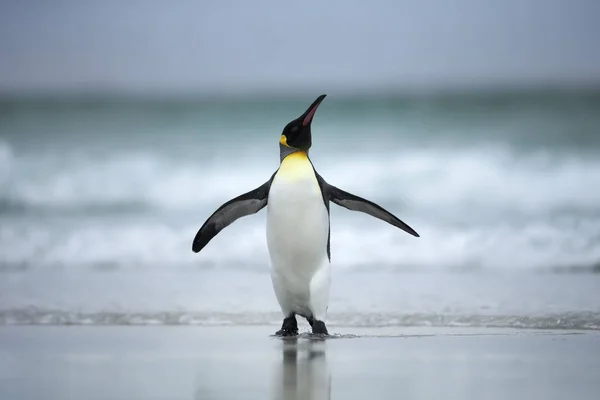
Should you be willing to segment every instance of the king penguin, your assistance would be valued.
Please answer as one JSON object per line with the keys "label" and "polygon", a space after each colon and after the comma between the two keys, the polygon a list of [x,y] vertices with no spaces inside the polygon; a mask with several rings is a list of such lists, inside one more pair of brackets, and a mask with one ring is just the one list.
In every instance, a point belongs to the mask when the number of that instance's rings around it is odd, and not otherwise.
{"label": "king penguin", "polygon": [[330,280],[330,221],[329,206],[331,202],[350,210],[363,212],[397,227],[414,236],[420,237],[416,231],[392,214],[375,203],[328,184],[316,171],[308,154],[312,144],[311,126],[316,110],[327,95],[320,95],[302,115],[285,126],[280,137],[280,166],[267,181],[257,188],[232,199],[223,204],[205,221],[193,240],[192,250],[196,253],[202,250],[219,232],[239,218],[254,214],[267,206],[267,224],[266,235],[271,267],[271,275],[274,291],[284,317],[281,329],[275,333],[279,336],[293,336],[298,334],[296,315],[306,318],[315,335],[329,335],[325,322],[329,302]]}

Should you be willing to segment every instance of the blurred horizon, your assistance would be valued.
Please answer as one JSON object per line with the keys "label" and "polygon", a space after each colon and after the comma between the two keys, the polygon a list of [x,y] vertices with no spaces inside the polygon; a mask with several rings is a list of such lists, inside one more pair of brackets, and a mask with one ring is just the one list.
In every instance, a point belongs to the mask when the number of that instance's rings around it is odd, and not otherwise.
{"label": "blurred horizon", "polygon": [[433,89],[417,88],[405,88],[320,91],[311,89],[287,91],[283,90],[225,91],[179,91],[171,92],[120,90],[74,90],[38,90],[0,91],[0,103],[21,102],[44,103],[49,101],[64,104],[76,101],[81,104],[133,102],[148,103],[172,103],[236,102],[261,101],[267,102],[279,100],[286,101],[309,101],[321,94],[326,94],[329,101],[420,101],[437,101],[452,100],[491,101],[511,98],[536,99],[580,98],[593,100],[600,96],[600,82],[596,85],[553,84],[541,85],[509,85],[470,87],[438,87]]}

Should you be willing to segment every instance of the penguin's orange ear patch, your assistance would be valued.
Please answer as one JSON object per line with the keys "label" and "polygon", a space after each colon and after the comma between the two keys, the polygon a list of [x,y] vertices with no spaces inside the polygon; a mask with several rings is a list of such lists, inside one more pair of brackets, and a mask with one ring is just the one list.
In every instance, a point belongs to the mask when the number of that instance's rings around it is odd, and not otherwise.
{"label": "penguin's orange ear patch", "polygon": [[285,146],[290,147],[287,143],[287,138],[286,136],[282,134],[280,138],[280,144],[284,145]]}

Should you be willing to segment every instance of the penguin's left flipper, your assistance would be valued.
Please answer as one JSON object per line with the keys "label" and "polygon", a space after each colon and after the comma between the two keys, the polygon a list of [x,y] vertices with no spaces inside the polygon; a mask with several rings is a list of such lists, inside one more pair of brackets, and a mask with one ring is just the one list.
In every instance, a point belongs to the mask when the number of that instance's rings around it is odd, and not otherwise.
{"label": "penguin's left flipper", "polygon": [[257,188],[230,200],[218,208],[206,221],[198,231],[193,241],[192,250],[196,253],[200,251],[222,230],[238,219],[242,217],[257,213],[259,211],[267,205],[268,197],[271,184],[275,173],[269,180]]}
{"label": "penguin's left flipper", "polygon": [[401,229],[417,238],[421,236],[412,228],[407,224],[380,206],[375,203],[340,189],[327,183],[321,178],[322,182],[321,183],[325,188],[325,193],[330,201],[349,210],[362,212],[389,223],[390,224]]}

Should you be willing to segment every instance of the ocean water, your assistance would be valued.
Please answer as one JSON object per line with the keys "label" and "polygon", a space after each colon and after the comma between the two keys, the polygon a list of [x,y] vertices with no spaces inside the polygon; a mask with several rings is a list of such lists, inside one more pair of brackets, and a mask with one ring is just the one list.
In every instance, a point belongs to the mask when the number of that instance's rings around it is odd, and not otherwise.
{"label": "ocean water", "polygon": [[[600,329],[600,169],[600,93],[535,92],[355,99],[329,95],[314,117],[311,159],[326,181],[384,206],[419,232],[417,239],[366,215],[332,206],[331,242],[334,277],[330,320],[339,326],[402,325],[456,325]],[[204,220],[222,203],[265,182],[278,166],[278,139],[283,126],[306,110],[314,97],[242,99],[166,99],[80,98],[4,99],[0,101],[0,323],[172,324],[277,323],[281,317],[269,282],[264,212],[240,220],[223,231],[199,255],[191,252],[191,241]]]}

